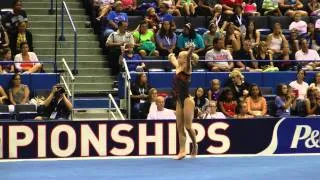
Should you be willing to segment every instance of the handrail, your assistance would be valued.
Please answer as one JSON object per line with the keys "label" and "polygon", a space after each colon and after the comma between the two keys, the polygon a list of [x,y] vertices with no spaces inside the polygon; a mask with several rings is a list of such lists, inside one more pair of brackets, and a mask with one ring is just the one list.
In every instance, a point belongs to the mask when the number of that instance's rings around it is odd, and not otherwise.
{"label": "handrail", "polygon": [[69,97],[70,96],[71,98],[72,95],[70,90],[64,77],[65,76],[61,76],[61,78],[63,82],[63,84],[64,84],[67,91]]}
{"label": "handrail", "polygon": [[125,72],[125,88],[124,86],[126,104],[127,114],[128,120],[131,116],[131,94],[132,96],[131,87],[131,76],[128,68],[126,59],[124,57],[122,60],[124,66]]}
{"label": "handrail", "polygon": [[[111,101],[115,107],[117,112],[119,113],[121,120],[125,120],[125,119],[119,108],[114,99],[112,95],[113,94],[108,94],[108,96]],[[111,108],[110,106],[109,108]]]}
{"label": "handrail", "polygon": [[[127,64],[127,62],[125,58],[123,58],[123,63],[125,70],[125,71],[127,74],[127,78],[130,82],[131,78],[130,74]],[[129,60],[129,62],[130,62],[130,61]]]}
{"label": "handrail", "polygon": [[[68,95],[71,96],[71,101],[73,106],[74,104],[74,84],[75,78],[70,69],[64,58],[62,58],[63,65],[67,70],[67,74],[68,72],[70,79],[71,77],[71,92],[68,86],[67,80],[66,82],[63,75],[62,77],[61,75],[61,78],[63,82],[64,83],[66,88],[68,92]],[[72,120],[73,120],[74,114],[73,110],[72,108],[71,119]]]}
{"label": "handrail", "polygon": [[72,81],[76,80],[75,79],[70,69],[65,60],[65,58],[62,58],[62,61],[64,65],[67,69],[67,73],[68,72],[70,76]]}
{"label": "handrail", "polygon": [[78,51],[77,45],[78,39],[77,30],[75,26],[74,22],[67,6],[66,2],[64,1],[62,1],[61,10],[61,34],[59,38],[60,41],[65,41],[64,30],[64,10],[66,11],[67,15],[72,27],[74,34],[74,63],[73,72],[74,74],[78,74],[77,65],[77,61],[78,57],[77,56],[78,54],[77,49]]}

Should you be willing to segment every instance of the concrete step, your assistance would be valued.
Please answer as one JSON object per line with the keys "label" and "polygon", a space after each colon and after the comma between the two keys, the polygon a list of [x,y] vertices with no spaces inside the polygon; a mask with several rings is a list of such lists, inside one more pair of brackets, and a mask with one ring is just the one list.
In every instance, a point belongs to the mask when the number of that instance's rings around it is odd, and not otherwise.
{"label": "concrete step", "polygon": [[84,76],[107,76],[111,74],[111,69],[109,68],[78,68],[79,75]]}
{"label": "concrete step", "polygon": [[82,75],[78,76],[77,77],[75,81],[77,83],[84,83],[88,82],[97,83],[110,83],[116,80],[116,77],[112,76],[80,76]]}
{"label": "concrete step", "polygon": [[[33,22],[46,20],[49,21],[55,21],[56,19],[55,13],[54,15],[29,15],[28,13],[28,20]],[[86,21],[90,20],[90,17],[86,15],[73,15],[72,18],[74,21]],[[61,20],[61,15],[58,15],[58,22],[62,21]]]}
{"label": "concrete step", "polygon": [[119,90],[109,89],[102,90],[100,89],[93,90],[85,89],[75,89],[75,93],[76,97],[79,96],[87,96],[89,94],[93,96],[101,96],[106,97],[106,95],[110,93],[116,95],[118,91]]}
{"label": "concrete step", "polygon": [[[33,43],[34,47],[49,48],[54,48],[55,44],[54,42],[50,41],[34,41]],[[78,48],[96,47],[99,47],[99,42],[97,41],[78,41]],[[59,41],[58,44],[58,48],[73,48],[74,46],[74,42],[72,41]]]}
{"label": "concrete step", "polygon": [[[43,27],[39,28],[37,27],[35,28],[31,28],[31,32],[34,34],[55,34],[55,28],[47,28]],[[76,30],[78,34],[91,34],[95,31],[91,28],[77,28]],[[72,28],[65,28],[63,33],[70,34],[74,32]],[[58,33],[60,36],[61,30],[61,29],[58,29]]]}
{"label": "concrete step", "polygon": [[[41,20],[43,21],[30,21],[30,25],[31,31],[34,28],[55,28],[56,24],[56,22],[54,21],[45,21]],[[86,28],[86,25],[87,21],[76,21],[74,20],[75,27],[78,28]],[[64,21],[64,28],[67,28],[72,29],[72,26],[68,18],[65,18]],[[59,20],[58,25],[58,29],[62,28],[61,27],[61,23]]]}
{"label": "concrete step", "polygon": [[[24,8],[24,9],[28,14],[33,15],[48,15],[48,12],[49,8],[35,8],[31,7],[29,8]],[[71,16],[76,15],[84,15],[85,13],[85,9],[81,8],[69,8],[69,13],[70,11]],[[58,12],[60,15],[61,11],[60,8],[58,8]]]}
{"label": "concrete step", "polygon": [[[23,4],[25,2],[45,2],[49,4],[50,1],[48,0],[23,0]],[[67,0],[67,2],[81,2],[81,0]],[[61,2],[59,1],[58,1],[58,6],[60,4],[61,6]],[[53,0],[54,6],[55,4],[55,2],[57,1]]]}
{"label": "concrete step", "polygon": [[[33,36],[33,40],[36,41],[52,41],[52,43],[54,43],[55,35],[51,34],[47,35],[41,34],[36,34],[34,35]],[[97,36],[96,36],[92,34],[79,34],[78,37],[78,41],[93,41],[97,40]],[[67,41],[72,41],[74,37],[74,34],[64,34],[66,42]],[[59,38],[59,35],[58,36]]]}
{"label": "concrete step", "polygon": [[[101,48],[78,48],[78,55],[87,55],[91,54],[92,55],[101,55],[102,53],[102,52]],[[41,55],[54,55],[54,51],[56,51],[52,48],[35,48],[34,50],[35,52],[40,54],[41,52]],[[58,54],[67,55],[73,55],[74,53],[74,49],[72,48],[64,48],[62,49],[58,49]]]}
{"label": "concrete step", "polygon": [[[36,0],[32,1],[29,1],[25,2],[24,0],[23,5],[23,6],[25,9],[32,8],[45,8],[49,9],[50,8],[50,4],[49,1],[45,2],[39,2]],[[81,8],[83,7],[81,2],[80,1],[76,2],[72,2],[66,1],[67,7],[70,8]],[[58,4],[59,8],[61,7],[61,4]],[[55,7],[55,2],[54,4],[54,9]]]}
{"label": "concrete step", "polygon": [[[77,66],[79,68],[107,68],[108,66],[107,62],[103,61],[78,61]],[[73,61],[71,61],[67,62],[67,63],[69,67],[73,67],[74,64]],[[61,68],[63,67],[63,63],[60,61],[58,61],[57,64],[58,67]],[[52,64],[48,64],[47,66],[48,68],[52,68],[53,70],[54,65]]]}
{"label": "concrete step", "polygon": [[111,83],[93,83],[90,82],[86,83],[76,83],[75,85],[75,89],[81,89],[92,90],[96,90],[98,89],[103,90],[112,89],[113,87],[113,82]]}
{"label": "concrete step", "polygon": [[[78,61],[105,61],[106,59],[106,57],[102,55],[78,55]],[[43,55],[39,53],[40,54],[37,54],[39,60],[45,61],[54,60],[54,56],[52,55]],[[68,62],[72,61],[73,63],[74,56],[72,55],[57,55],[57,60],[58,62],[61,61],[62,58],[65,58]]]}

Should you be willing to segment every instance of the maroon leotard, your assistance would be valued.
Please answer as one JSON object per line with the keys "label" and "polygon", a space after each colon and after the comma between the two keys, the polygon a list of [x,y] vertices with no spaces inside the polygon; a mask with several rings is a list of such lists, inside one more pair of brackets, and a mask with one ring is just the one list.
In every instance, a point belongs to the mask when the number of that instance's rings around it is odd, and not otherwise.
{"label": "maroon leotard", "polygon": [[189,85],[191,80],[191,76],[182,71],[177,74],[174,75],[173,82],[173,94],[177,101],[177,103],[178,101],[183,109],[184,104],[184,100],[188,97],[189,97]]}

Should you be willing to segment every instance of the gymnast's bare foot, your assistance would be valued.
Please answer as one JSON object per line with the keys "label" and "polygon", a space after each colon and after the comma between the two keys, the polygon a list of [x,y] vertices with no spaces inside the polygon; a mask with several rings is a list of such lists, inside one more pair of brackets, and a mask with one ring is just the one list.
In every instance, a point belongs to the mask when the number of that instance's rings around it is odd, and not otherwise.
{"label": "gymnast's bare foot", "polygon": [[192,158],[195,158],[198,153],[198,145],[196,144],[194,144],[190,155],[191,155]]}
{"label": "gymnast's bare foot", "polygon": [[181,160],[185,158],[186,157],[186,153],[184,152],[179,152],[179,154],[175,157],[172,159],[177,160]]}

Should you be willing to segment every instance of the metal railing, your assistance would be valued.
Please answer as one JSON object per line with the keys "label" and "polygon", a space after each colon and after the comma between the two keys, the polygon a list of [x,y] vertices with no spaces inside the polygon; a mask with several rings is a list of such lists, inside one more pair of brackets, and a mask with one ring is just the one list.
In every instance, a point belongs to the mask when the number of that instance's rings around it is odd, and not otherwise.
{"label": "metal railing", "polygon": [[[61,66],[67,70],[60,76],[63,84],[65,87],[66,91],[68,94],[69,98],[71,98],[72,105],[74,105],[74,90],[75,78],[68,65],[64,58],[62,58],[63,66]],[[71,120],[73,120],[74,115],[74,111],[72,110],[71,116]]]}
{"label": "metal railing", "polygon": [[78,74],[77,66],[78,54],[78,49],[77,45],[78,39],[77,29],[76,28],[73,20],[66,3],[65,1],[62,1],[61,8],[61,33],[59,39],[59,41],[65,41],[66,39],[64,35],[64,15],[65,11],[71,24],[74,35],[74,61],[73,74]]}
{"label": "metal railing", "polygon": [[112,111],[111,112],[112,107],[111,109],[111,104],[113,104],[116,109],[116,110],[119,115],[121,119],[121,120],[125,120],[125,119],[119,108],[114,99],[112,95],[113,94],[108,94],[109,100],[109,109],[108,107],[109,115],[109,120],[111,119],[110,116],[111,114],[115,120],[116,118],[116,117]]}
{"label": "metal railing", "polygon": [[131,94],[132,96],[131,87],[131,76],[128,68],[127,63],[125,58],[123,58],[123,64],[125,71],[125,73],[123,73],[123,77],[125,80],[124,92],[126,105],[127,114],[127,118],[130,119],[131,115]]}

